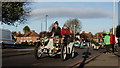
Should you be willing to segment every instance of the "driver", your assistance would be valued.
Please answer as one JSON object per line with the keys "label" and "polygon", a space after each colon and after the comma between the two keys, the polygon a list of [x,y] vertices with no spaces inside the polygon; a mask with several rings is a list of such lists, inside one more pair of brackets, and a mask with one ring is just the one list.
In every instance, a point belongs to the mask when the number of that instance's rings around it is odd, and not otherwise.
{"label": "driver", "polygon": [[[54,28],[53,26],[51,33],[52,31],[52,38],[53,36],[56,37],[61,37],[61,27],[60,29],[59,24],[57,20],[54,24]],[[58,45],[58,44],[54,44],[55,46],[54,50],[55,51],[59,50],[58,49],[58,46],[55,45]],[[56,40],[56,43],[60,41],[58,41]]]}
{"label": "driver", "polygon": [[54,24],[54,28],[53,26],[51,33],[52,31],[52,35],[56,36],[61,37],[61,27],[60,29],[59,24],[57,20]]}

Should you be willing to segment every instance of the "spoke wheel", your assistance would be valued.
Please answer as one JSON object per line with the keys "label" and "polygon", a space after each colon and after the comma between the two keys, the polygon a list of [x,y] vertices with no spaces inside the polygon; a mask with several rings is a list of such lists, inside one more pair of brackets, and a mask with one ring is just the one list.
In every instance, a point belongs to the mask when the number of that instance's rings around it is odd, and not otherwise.
{"label": "spoke wheel", "polygon": [[37,43],[35,47],[35,57],[36,59],[40,59],[42,56],[42,52],[43,54],[41,46]]}
{"label": "spoke wheel", "polygon": [[64,46],[63,44],[61,52],[61,58],[62,60],[66,60],[67,56],[67,46]]}

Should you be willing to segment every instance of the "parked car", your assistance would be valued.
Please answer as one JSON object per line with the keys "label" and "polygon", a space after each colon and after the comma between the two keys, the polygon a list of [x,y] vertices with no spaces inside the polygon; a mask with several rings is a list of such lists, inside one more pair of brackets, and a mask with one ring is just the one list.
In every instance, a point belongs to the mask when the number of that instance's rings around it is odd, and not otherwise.
{"label": "parked car", "polygon": [[2,47],[3,48],[12,47],[16,47],[14,46],[15,42],[12,38],[12,32],[10,30],[6,29],[0,29],[0,44],[2,44],[1,48]]}
{"label": "parked car", "polygon": [[91,46],[92,44],[93,49],[97,50],[101,48],[100,47],[99,44],[92,43]]}
{"label": "parked car", "polygon": [[82,48],[82,50],[85,46],[86,45],[82,42],[75,42],[74,45],[74,47]]}
{"label": "parked car", "polygon": [[100,44],[99,42],[100,48],[101,49],[103,49],[105,45],[102,41]]}

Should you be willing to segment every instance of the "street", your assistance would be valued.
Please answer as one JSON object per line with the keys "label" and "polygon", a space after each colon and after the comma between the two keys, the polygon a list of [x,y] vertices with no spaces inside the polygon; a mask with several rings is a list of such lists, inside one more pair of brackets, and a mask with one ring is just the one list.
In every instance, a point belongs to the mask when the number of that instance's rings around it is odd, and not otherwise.
{"label": "street", "polygon": [[[38,59],[35,59],[33,52],[32,54],[22,55],[17,56],[3,57],[2,61],[4,62],[2,63],[4,67],[5,66],[71,66],[75,64],[76,63],[77,63],[82,60],[82,54],[84,51],[85,53],[87,49],[85,49],[75,48],[75,57],[72,59],[68,57],[69,58],[65,61],[62,61],[60,57],[60,55],[56,55],[55,57],[51,57],[45,56],[43,58],[36,60]],[[90,48],[90,50],[89,50],[92,54],[93,55],[101,53],[98,51],[96,51]]]}

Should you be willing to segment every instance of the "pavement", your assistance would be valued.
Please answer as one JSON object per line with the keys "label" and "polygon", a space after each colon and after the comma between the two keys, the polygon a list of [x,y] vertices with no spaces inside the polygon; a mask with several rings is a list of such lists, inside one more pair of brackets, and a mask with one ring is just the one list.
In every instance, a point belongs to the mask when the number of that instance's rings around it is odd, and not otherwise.
{"label": "pavement", "polygon": [[[84,64],[86,64],[90,62],[102,54],[97,53],[99,54],[95,54],[91,56],[89,56],[89,59],[88,57]],[[83,64],[84,59],[81,60],[77,63],[72,66],[72,68],[76,68],[81,65],[82,62]]]}
{"label": "pavement", "polygon": [[119,58],[115,55],[112,53],[108,53],[110,54],[102,54],[98,57],[85,65],[86,67],[91,66],[116,66],[117,67],[119,65],[118,60]]}
{"label": "pavement", "polygon": [[115,52],[114,54],[119,57],[120,57],[120,46],[118,49],[118,52]]}

